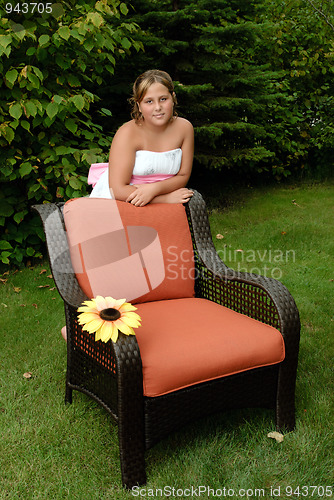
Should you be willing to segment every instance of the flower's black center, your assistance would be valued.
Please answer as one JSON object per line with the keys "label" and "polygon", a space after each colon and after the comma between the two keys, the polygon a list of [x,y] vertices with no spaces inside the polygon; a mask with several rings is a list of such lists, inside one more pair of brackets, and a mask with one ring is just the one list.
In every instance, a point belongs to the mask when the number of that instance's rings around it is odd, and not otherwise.
{"label": "flower's black center", "polygon": [[99,314],[102,320],[109,321],[115,321],[121,317],[119,310],[112,308],[107,308],[102,310],[101,310]]}

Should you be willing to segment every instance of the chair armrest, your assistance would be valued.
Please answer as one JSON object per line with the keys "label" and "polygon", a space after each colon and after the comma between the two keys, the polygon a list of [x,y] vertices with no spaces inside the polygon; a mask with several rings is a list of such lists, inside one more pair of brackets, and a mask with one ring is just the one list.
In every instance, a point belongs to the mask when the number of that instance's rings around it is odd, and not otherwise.
{"label": "chair armrest", "polygon": [[213,243],[205,204],[199,192],[195,192],[187,207],[189,222],[193,240],[197,275],[195,287],[196,295],[214,301],[241,313],[270,325],[280,330],[285,340],[287,336],[293,336],[295,341],[299,342],[300,323],[298,310],[294,300],[287,288],[280,282],[274,279],[248,273],[238,272],[230,268],[219,258]]}
{"label": "chair armrest", "polygon": [[[120,332],[116,343],[110,343],[115,354],[116,362],[116,370],[118,381],[118,393],[119,405],[122,398],[123,398],[122,393],[126,394],[129,399],[128,401],[122,401],[123,409],[124,411],[124,405],[129,405],[130,408],[135,399],[142,400],[143,393],[142,363],[138,343],[136,337],[132,335],[128,336]],[[128,413],[131,419],[131,412]]]}
{"label": "chair armrest", "polygon": [[33,210],[37,211],[43,223],[50,265],[55,284],[62,299],[69,305],[77,308],[83,301],[88,299],[81,289],[75,275],[71,262],[65,227],[63,222],[62,209],[63,204],[58,204],[49,203],[45,204],[32,206]]}
{"label": "chair armrest", "polygon": [[[68,369],[67,374],[67,384],[69,388],[80,390],[97,400],[111,415],[119,423],[119,432],[121,459],[123,454],[129,453],[134,448],[143,452],[145,447],[144,438],[144,416],[142,362],[136,337],[132,335],[128,336],[120,332],[116,343],[109,341],[105,343],[101,341],[95,341],[95,335],[82,330],[78,322],[78,314],[75,307],[65,306],[68,331],[67,352]],[[67,400],[71,402],[71,397]]]}

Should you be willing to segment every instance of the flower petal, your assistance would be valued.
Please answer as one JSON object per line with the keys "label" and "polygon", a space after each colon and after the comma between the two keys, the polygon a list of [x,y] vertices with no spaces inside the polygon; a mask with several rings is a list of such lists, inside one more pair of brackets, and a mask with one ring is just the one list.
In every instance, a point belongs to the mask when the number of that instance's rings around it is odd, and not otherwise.
{"label": "flower petal", "polygon": [[100,334],[100,337],[101,341],[106,342],[112,337],[113,329],[113,323],[109,321],[105,321],[99,330]]}
{"label": "flower petal", "polygon": [[138,328],[136,327],[140,326],[140,318],[136,313],[132,313],[132,315],[130,316],[131,313],[127,313],[126,315],[122,316],[121,316],[120,320],[128,326]]}
{"label": "flower petal", "polygon": [[114,308],[118,309],[119,311],[121,307],[125,302],[126,304],[126,299],[119,299],[115,301],[115,303]]}
{"label": "flower petal", "polygon": [[81,325],[86,323],[89,322],[100,319],[100,321],[102,321],[98,313],[96,312],[84,312],[79,315],[78,316],[78,321]]}
{"label": "flower petal", "polygon": [[84,301],[83,304],[84,305],[88,307],[96,309],[96,306],[95,299],[91,299],[91,300]]}
{"label": "flower petal", "polygon": [[134,335],[134,332],[132,328],[124,323],[123,322],[120,318],[119,320],[118,320],[114,323],[117,328],[123,333],[127,335]]}
{"label": "flower petal", "polygon": [[95,299],[96,305],[97,310],[100,311],[107,308],[108,307],[106,303],[106,299],[103,297],[98,295]]}
{"label": "flower petal", "polygon": [[95,306],[93,307],[84,306],[80,306],[77,310],[79,312],[97,312],[97,310]]}
{"label": "flower petal", "polygon": [[111,340],[115,343],[117,342],[118,338],[118,329],[113,322],[112,327],[113,325],[113,331],[111,336]]}
{"label": "flower petal", "polygon": [[127,317],[132,318],[136,318],[139,322],[141,319],[141,317],[136,313],[132,311],[128,311],[124,313],[122,311],[121,316],[122,318]]}
{"label": "flower petal", "polygon": [[125,303],[119,308],[120,312],[134,311],[138,309],[137,308],[131,304],[129,303]]}
{"label": "flower petal", "polygon": [[116,299],[112,298],[114,297],[109,296],[107,297],[105,297],[106,304],[106,308],[116,308],[114,307],[115,305]]}
{"label": "flower petal", "polygon": [[101,325],[100,328],[97,329],[95,333],[95,341],[96,341],[100,340],[101,336],[101,329],[103,325]]}
{"label": "flower petal", "polygon": [[93,333],[97,331],[103,323],[103,321],[100,317],[99,319],[91,321],[87,323],[83,326],[83,330],[85,330],[89,332],[89,333]]}

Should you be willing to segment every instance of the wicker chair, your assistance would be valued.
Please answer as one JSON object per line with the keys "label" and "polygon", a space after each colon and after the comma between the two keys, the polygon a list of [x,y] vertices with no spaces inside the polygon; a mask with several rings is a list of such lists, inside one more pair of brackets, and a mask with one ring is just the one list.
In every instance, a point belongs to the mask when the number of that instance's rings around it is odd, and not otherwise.
{"label": "wicker chair", "polygon": [[120,334],[117,342],[95,342],[94,337],[83,332],[77,320],[77,308],[87,297],[80,286],[73,270],[63,218],[63,204],[47,204],[35,206],[43,221],[51,266],[54,279],[59,292],[64,301],[68,339],[67,352],[66,402],[71,403],[73,389],[83,392],[94,399],[107,410],[118,424],[122,484],[127,488],[146,483],[145,460],[145,451],[175,430],[195,419],[228,409],[258,407],[275,409],[277,430],[292,430],[295,425],[295,408],[294,403],[299,344],[300,321],[295,302],[285,287],[274,279],[236,272],[229,268],[219,259],[212,241],[206,207],[201,195],[196,190],[191,200],[185,207],[193,247],[196,270],[195,297],[205,299],[247,316],[278,330],[284,339],[285,357],[283,361],[272,365],[248,370],[185,387],[156,397],[145,397],[143,390],[143,372],[141,354],[136,337]]}

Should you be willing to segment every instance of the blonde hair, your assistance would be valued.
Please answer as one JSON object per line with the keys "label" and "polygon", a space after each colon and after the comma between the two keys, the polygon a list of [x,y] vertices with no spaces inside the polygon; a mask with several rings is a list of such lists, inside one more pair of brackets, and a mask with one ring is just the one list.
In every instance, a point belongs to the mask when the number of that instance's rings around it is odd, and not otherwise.
{"label": "blonde hair", "polygon": [[139,109],[139,104],[143,99],[150,86],[154,83],[160,83],[166,87],[171,95],[173,100],[174,105],[173,110],[173,116],[177,116],[177,113],[175,109],[177,102],[176,97],[174,91],[174,85],[172,80],[170,76],[167,72],[159,70],[148,70],[139,76],[136,80],[133,86],[133,92],[132,97],[128,100],[132,106],[131,116],[136,122],[142,119],[141,113]]}

